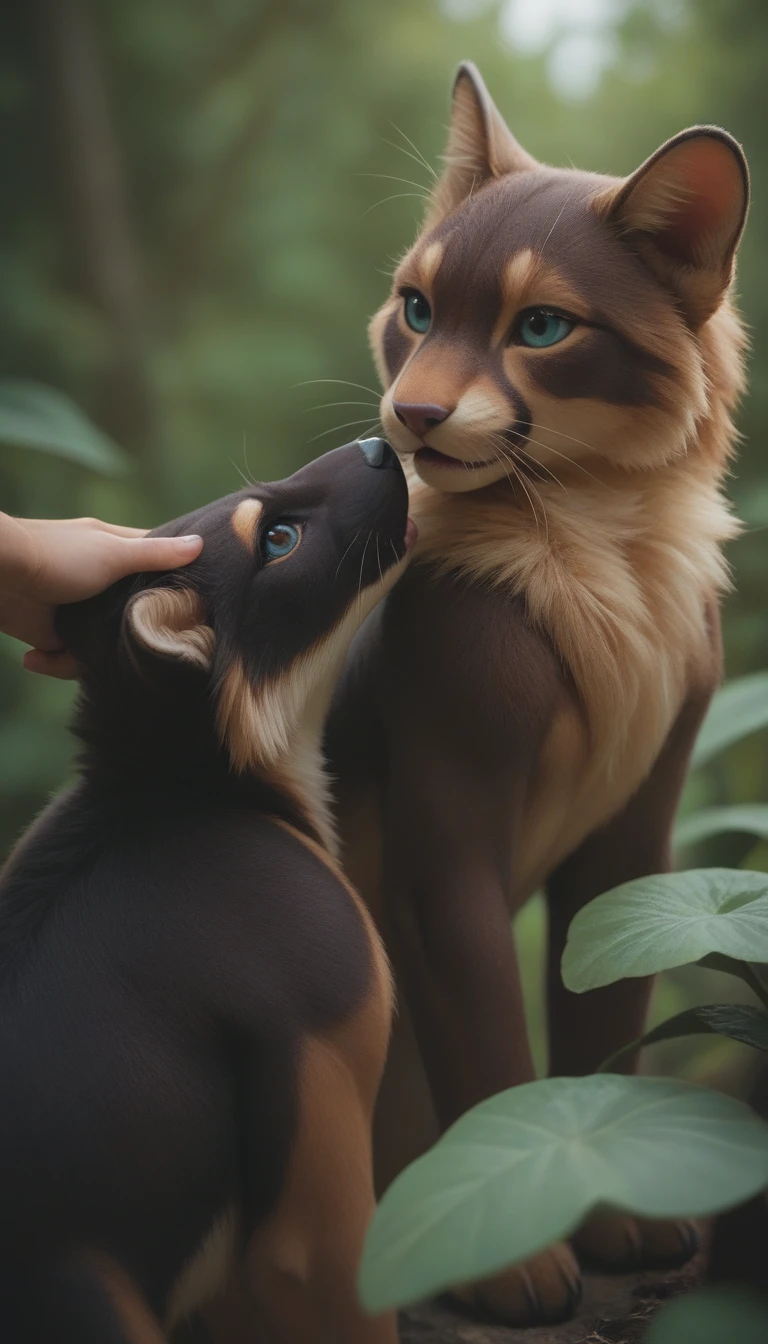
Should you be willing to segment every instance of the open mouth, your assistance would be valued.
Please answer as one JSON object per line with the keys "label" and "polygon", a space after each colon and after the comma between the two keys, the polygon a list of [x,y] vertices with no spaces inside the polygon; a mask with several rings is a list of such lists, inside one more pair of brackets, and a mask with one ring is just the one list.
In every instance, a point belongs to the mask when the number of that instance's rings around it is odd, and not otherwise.
{"label": "open mouth", "polygon": [[472,470],[497,465],[496,459],[481,461],[469,461],[449,456],[433,448],[427,446],[423,446],[416,451],[415,456],[416,461],[424,465],[439,467],[451,470],[461,469]]}
{"label": "open mouth", "polygon": [[412,518],[408,517],[406,527],[404,541],[405,553],[409,552],[415,544],[418,538],[418,528]]}

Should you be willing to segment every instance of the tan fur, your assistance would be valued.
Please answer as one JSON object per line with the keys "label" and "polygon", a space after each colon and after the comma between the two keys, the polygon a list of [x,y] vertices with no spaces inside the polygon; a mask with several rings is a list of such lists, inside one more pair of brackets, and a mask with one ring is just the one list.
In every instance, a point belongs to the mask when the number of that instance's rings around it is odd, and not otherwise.
{"label": "tan fur", "polygon": [[608,766],[615,776],[619,756],[639,779],[655,757],[680,706],[685,688],[707,648],[706,601],[727,585],[727,570],[718,545],[736,533],[736,525],[704,464],[683,463],[643,476],[605,470],[602,478],[571,482],[565,495],[553,481],[536,485],[548,531],[535,521],[526,500],[515,499],[506,485],[469,497],[442,496],[419,483],[413,485],[413,513],[421,533],[415,556],[525,594],[531,620],[547,632],[572,674],[586,717],[591,743],[591,769]]}
{"label": "tan fur", "polygon": [[171,1330],[204,1303],[213,1299],[224,1287],[231,1273],[235,1258],[237,1237],[237,1217],[233,1208],[224,1213],[212,1227],[198,1250],[182,1271],[170,1292],[166,1312],[166,1330]]}
{"label": "tan fur", "polygon": [[[253,1237],[247,1252],[246,1276],[251,1300],[260,1307],[274,1344],[307,1344],[320,1340],[335,1344],[397,1344],[395,1316],[367,1317],[358,1304],[354,1276],[375,1202],[371,1180],[370,1126],[373,1097],[367,1095],[358,1073],[355,1029],[343,1038],[306,1040],[299,1066],[300,1119],[283,1194],[275,1214]],[[387,1038],[381,1044],[380,1071]]]}
{"label": "tan fur", "polygon": [[[669,288],[644,287],[642,302],[614,304],[609,317],[615,331],[648,355],[653,396],[624,401],[549,392],[534,372],[559,356],[508,341],[516,313],[537,305],[582,317],[567,339],[575,353],[601,315],[589,312],[589,289],[577,293],[557,259],[556,217],[543,245],[522,247],[500,264],[498,314],[490,343],[502,356],[506,377],[530,410],[530,427],[521,451],[502,436],[516,414],[485,355],[457,325],[438,327],[439,340],[407,333],[411,351],[391,378],[379,351],[378,367],[383,373],[382,424],[406,463],[419,539],[414,558],[524,596],[531,622],[548,635],[572,681],[575,697],[555,720],[528,798],[522,871],[528,888],[628,798],[651,768],[689,690],[710,666],[709,604],[729,586],[721,545],[739,531],[721,490],[735,436],[731,415],[743,387],[744,335],[727,294],[734,254],[743,224],[749,184],[738,148],[718,130],[700,128],[669,141],[626,181],[587,175],[586,207],[621,232],[657,240],[664,230],[682,255],[650,268]],[[370,326],[374,350],[397,303],[398,286],[418,283],[419,259],[431,245],[431,230],[484,184],[505,174],[540,172],[507,131],[477,72],[470,65],[459,70],[444,172],[420,236],[395,273],[395,293]],[[452,413],[424,439],[428,446],[467,464],[467,471],[447,470],[416,452],[421,443],[394,415],[393,401],[441,404]],[[681,270],[694,308],[716,293],[715,310],[693,328],[676,301]],[[471,165],[480,176],[472,191],[466,176]],[[445,247],[443,272],[450,263],[450,232]],[[473,218],[482,217],[481,202],[472,200]]]}
{"label": "tan fur", "polygon": [[143,1296],[130,1276],[106,1253],[92,1253],[87,1258],[90,1266],[101,1283],[118,1315],[125,1334],[125,1340],[131,1344],[165,1344],[165,1335]]}
{"label": "tan fur", "polygon": [[[372,995],[369,1001],[370,1020],[364,1015],[363,1037],[371,1040],[371,1057],[377,1057],[381,1044],[381,1032],[385,1034],[384,1049],[388,1038],[394,1003],[394,990],[391,968],[375,923],[368,906],[339,864],[336,856],[316,843],[312,838],[300,833],[286,821],[275,818],[274,823],[298,840],[319,859],[345,889],[356,907],[368,934],[374,966],[372,978]],[[375,1094],[379,1078],[364,1065],[366,1095]]]}
{"label": "tan fur", "polygon": [[[682,456],[675,435],[670,446],[661,438],[651,443],[652,459],[673,459],[655,470],[632,472],[583,452],[588,469],[579,470],[580,454],[565,432],[551,459],[558,478],[509,485],[508,481],[461,496],[435,491],[410,473],[411,508],[420,533],[414,558],[525,594],[530,619],[549,635],[572,677],[582,714],[568,709],[555,721],[527,801],[524,843],[517,857],[521,893],[533,890],[553,863],[567,854],[631,795],[654,761],[699,667],[709,667],[708,600],[728,587],[728,571],[720,546],[739,530],[720,489],[734,437],[730,411],[743,386],[741,327],[727,304],[702,329],[700,386],[707,410],[692,426],[696,436]],[[620,409],[575,402],[564,405],[564,420],[576,435],[581,426],[572,413],[618,415]],[[570,471],[563,461],[565,451],[575,460]],[[645,436],[638,430],[638,453]]]}
{"label": "tan fur", "polygon": [[225,1344],[247,1338],[254,1312],[268,1324],[274,1344],[308,1344],[316,1340],[331,1341],[326,1322],[335,1320],[334,1344],[396,1344],[397,1334],[392,1316],[371,1319],[357,1306],[355,1287],[350,1275],[359,1261],[365,1230],[375,1207],[371,1173],[371,1121],[388,1044],[393,1005],[392,978],[384,949],[368,910],[331,855],[317,843],[279,818],[274,823],[313,853],[346,889],[366,928],[373,963],[369,991],[356,1014],[326,1035],[304,1039],[298,1066],[299,1124],[279,1205],[270,1219],[257,1229],[247,1248],[244,1267],[233,1272],[224,1296],[204,1312],[217,1340]]}
{"label": "tan fur", "polygon": [[690,319],[697,325],[707,320],[719,306],[723,292],[732,278],[734,257],[745,221],[741,171],[732,151],[714,135],[681,136],[677,143],[659,150],[624,183],[611,186],[597,197],[594,208],[605,218],[612,218],[633,240],[651,269],[678,295]]}
{"label": "tan fur", "polygon": [[487,180],[505,173],[526,171],[537,167],[536,162],[516,141],[502,119],[490,98],[478,98],[477,88],[472,79],[474,68],[469,62],[460,67],[454,89],[453,111],[447,148],[444,156],[445,170],[432,195],[424,227],[430,228]]}
{"label": "tan fur", "polygon": [[583,296],[576,292],[564,277],[551,262],[529,248],[525,248],[514,255],[509,262],[501,279],[502,303],[493,338],[495,344],[503,344],[507,341],[514,318],[522,309],[539,305],[560,307],[576,315],[589,316]]}
{"label": "tan fur", "polygon": [[159,655],[189,661],[206,670],[210,667],[215,641],[214,632],[204,621],[204,616],[198,595],[188,588],[153,588],[145,591],[132,600],[127,608],[126,619],[135,639],[146,648]]}
{"label": "tan fur", "polygon": [[254,498],[247,498],[242,500],[235,510],[232,516],[232,529],[249,551],[253,552],[255,544],[256,530],[258,520],[264,510],[261,501]]}
{"label": "tan fur", "polygon": [[323,639],[301,655],[279,677],[251,685],[241,662],[233,662],[218,690],[216,716],[220,738],[226,746],[234,769],[239,772],[250,770],[269,776],[295,799],[331,853],[338,847],[331,807],[329,786],[323,765],[321,737],[333,690],[351,641],[362,621],[394,584],[410,558],[406,556],[386,572],[382,581],[367,587],[335,627]]}
{"label": "tan fur", "polygon": [[[504,300],[493,338],[501,347],[507,377],[524,393],[533,415],[529,452],[551,473],[558,475],[564,458],[577,460],[595,453],[614,461],[619,443],[622,466],[647,468],[684,455],[708,408],[707,375],[700,347],[692,341],[684,322],[672,305],[658,300],[647,312],[636,311],[628,322],[619,310],[613,317],[618,331],[661,359],[675,350],[675,368],[670,374],[656,373],[654,383],[660,406],[639,406],[628,415],[627,408],[585,398],[561,399],[545,395],[529,378],[530,361],[548,357],[546,352],[523,350],[506,339],[516,313],[535,304],[562,309],[590,319],[584,300],[552,264],[526,248],[510,260],[503,278]],[[456,410],[431,438],[440,450],[469,461],[489,459],[488,435],[502,431],[509,423],[509,405],[458,351],[446,346],[421,348],[421,341],[382,397],[381,412],[385,431],[400,451],[414,450],[417,441],[403,442],[405,434],[394,413],[393,401],[437,403]],[[371,323],[370,338],[375,351],[391,312],[403,304],[389,301]],[[412,276],[419,252],[418,242],[396,272],[396,285],[417,284]],[[499,464],[486,477],[452,485],[455,490],[476,489],[506,474]],[[389,381],[380,352],[376,365],[385,385]],[[732,316],[730,339],[738,341],[735,320]],[[571,341],[585,339],[586,331],[575,330]],[[719,322],[727,309],[721,309],[713,321]]]}
{"label": "tan fur", "polygon": [[433,242],[422,252],[419,258],[419,271],[420,283],[418,287],[425,292],[429,292],[443,257],[443,246],[438,242]]}

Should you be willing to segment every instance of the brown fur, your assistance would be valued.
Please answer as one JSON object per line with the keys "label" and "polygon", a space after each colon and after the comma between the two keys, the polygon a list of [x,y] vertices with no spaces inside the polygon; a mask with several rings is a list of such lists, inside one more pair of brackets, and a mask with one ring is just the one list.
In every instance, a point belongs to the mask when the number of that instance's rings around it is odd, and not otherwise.
{"label": "brown fur", "polygon": [[[551,1059],[563,1073],[587,1070],[642,1028],[649,986],[633,982],[575,1000],[558,989],[561,940],[574,910],[610,885],[668,867],[670,830],[692,743],[720,671],[717,604],[729,581],[721,546],[738,531],[721,489],[734,445],[733,410],[743,386],[744,337],[728,291],[748,200],[746,166],[738,146],[722,131],[705,127],[677,136],[626,181],[539,165],[514,141],[472,66],[459,71],[444,175],[433,194],[422,233],[395,272],[393,293],[370,323],[371,344],[383,384],[382,421],[410,476],[411,509],[420,533],[413,567],[360,638],[337,697],[330,738],[346,864],[383,929],[405,1001],[395,1032],[377,1119],[377,1164],[383,1184],[469,1105],[533,1075],[509,917],[542,884],[549,890],[552,926]],[[526,1323],[565,1311],[568,1269],[559,1252],[548,1262],[539,1306],[523,1306],[522,1270],[474,1292],[490,1309]],[[691,1249],[687,1229],[657,1232],[626,1219],[619,1234],[646,1259]],[[542,348],[525,344],[520,323],[536,307],[574,323],[560,342]],[[408,327],[405,304],[414,289],[428,302],[432,322],[423,334]]]}

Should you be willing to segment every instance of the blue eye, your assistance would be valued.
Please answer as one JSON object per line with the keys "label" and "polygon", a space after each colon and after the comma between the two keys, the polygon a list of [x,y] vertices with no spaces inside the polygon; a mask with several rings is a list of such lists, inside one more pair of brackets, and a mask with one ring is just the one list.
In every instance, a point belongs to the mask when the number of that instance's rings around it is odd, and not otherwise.
{"label": "blue eye", "polygon": [[521,343],[532,348],[543,348],[555,345],[561,341],[573,330],[575,322],[557,313],[539,308],[528,310],[519,321],[517,330]]}
{"label": "blue eye", "polygon": [[288,556],[299,544],[301,537],[300,529],[296,525],[285,522],[277,522],[265,533],[262,544],[262,550],[267,561],[282,559]]}
{"label": "blue eye", "polygon": [[429,328],[431,321],[431,312],[430,305],[422,294],[415,290],[409,290],[404,296],[405,300],[404,311],[405,321],[410,328],[420,334],[424,334]]}

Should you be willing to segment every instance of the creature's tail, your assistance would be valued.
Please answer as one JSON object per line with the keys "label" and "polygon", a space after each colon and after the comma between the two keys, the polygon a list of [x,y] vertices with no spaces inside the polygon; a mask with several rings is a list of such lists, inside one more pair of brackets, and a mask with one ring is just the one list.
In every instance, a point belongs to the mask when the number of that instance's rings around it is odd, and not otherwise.
{"label": "creature's tail", "polygon": [[143,1295],[129,1275],[108,1255],[90,1252],[69,1256],[50,1269],[31,1278],[0,1286],[0,1339],[3,1344],[166,1344],[166,1337]]}

